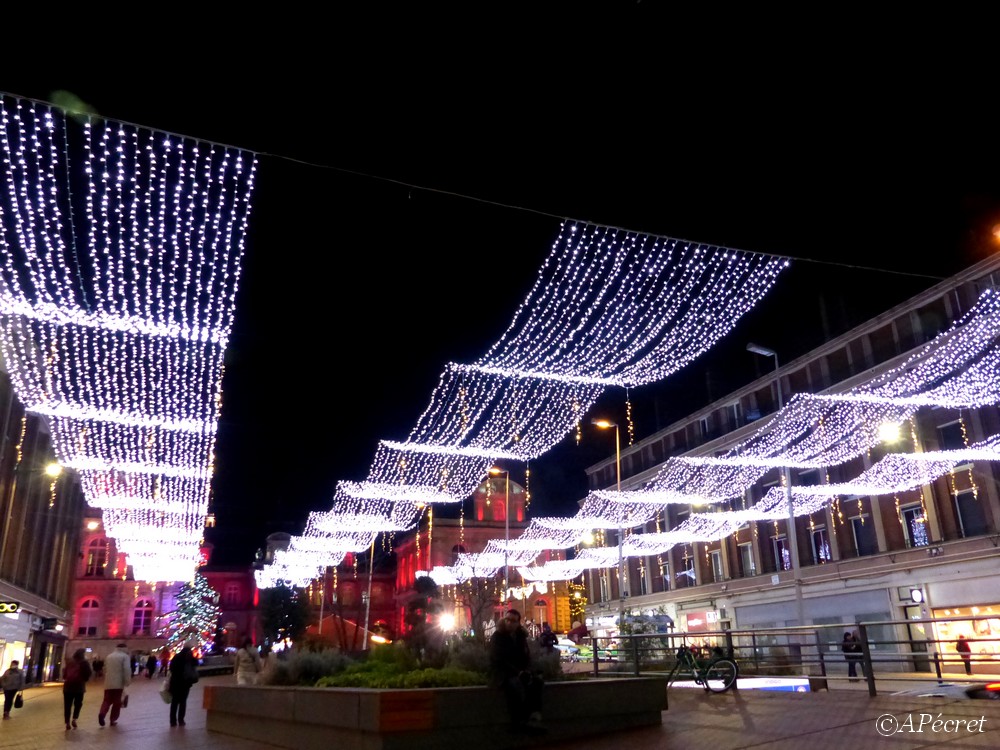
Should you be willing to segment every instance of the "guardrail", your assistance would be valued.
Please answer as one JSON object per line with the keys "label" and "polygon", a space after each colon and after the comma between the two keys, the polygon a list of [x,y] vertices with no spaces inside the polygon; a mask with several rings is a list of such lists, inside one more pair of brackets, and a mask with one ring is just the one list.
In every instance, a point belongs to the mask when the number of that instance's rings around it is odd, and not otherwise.
{"label": "guardrail", "polygon": [[[1000,678],[1000,653],[969,653],[969,662],[973,675],[965,676],[965,663],[956,648],[959,638],[940,638],[930,635],[953,623],[997,621],[990,617],[956,617],[910,620],[898,620],[826,624],[795,627],[740,629],[689,633],[677,632],[630,634],[619,637],[590,637],[592,670],[595,677],[627,673],[636,675],[669,673],[675,663],[677,648],[682,644],[697,650],[719,648],[740,665],[740,675],[809,677],[812,689],[829,688],[829,682],[865,680],[870,695],[876,696],[879,680],[910,681],[920,683],[942,683],[946,672],[961,674],[962,682],[995,681]],[[842,650],[844,631],[856,631],[862,649],[856,678],[848,676],[848,663]],[[914,632],[928,635],[914,638]]]}

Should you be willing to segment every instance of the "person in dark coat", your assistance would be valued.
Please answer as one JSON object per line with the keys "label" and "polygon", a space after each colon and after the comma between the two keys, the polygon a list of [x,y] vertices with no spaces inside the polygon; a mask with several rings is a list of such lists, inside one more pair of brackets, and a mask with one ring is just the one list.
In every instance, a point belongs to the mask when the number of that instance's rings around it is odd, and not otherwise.
{"label": "person in dark coat", "polygon": [[558,641],[558,637],[551,629],[549,623],[542,624],[542,631],[539,636],[538,641],[543,653],[548,654],[552,654],[556,652],[556,648]]}
{"label": "person in dark coat", "polygon": [[971,647],[964,635],[959,635],[955,646],[956,650],[960,655],[964,663],[965,671],[967,675],[972,675],[971,660]]}
{"label": "person in dark coat", "polygon": [[532,672],[527,632],[521,625],[521,616],[517,610],[509,609],[491,639],[490,646],[491,668],[491,685],[500,688],[503,692],[514,731],[543,732],[541,726],[542,684],[541,676]]}
{"label": "person in dark coat", "polygon": [[861,643],[858,637],[853,633],[849,631],[844,633],[842,645],[842,649],[848,664],[848,675],[853,681],[857,681],[857,666],[861,665],[862,675],[864,675],[863,652]]}
{"label": "person in dark coat", "polygon": [[66,730],[75,729],[82,709],[85,690],[85,686],[92,674],[92,670],[86,659],[86,650],[80,647],[67,659],[63,673],[64,718]]}
{"label": "person in dark coat", "polygon": [[152,679],[156,671],[157,667],[157,659],[154,654],[150,653],[147,658],[145,666],[147,679]]}
{"label": "person in dark coat", "polygon": [[198,681],[197,668],[197,661],[190,645],[186,644],[181,651],[172,658],[169,668],[171,701],[170,708],[170,724],[172,726],[185,726],[186,704],[191,687]]}

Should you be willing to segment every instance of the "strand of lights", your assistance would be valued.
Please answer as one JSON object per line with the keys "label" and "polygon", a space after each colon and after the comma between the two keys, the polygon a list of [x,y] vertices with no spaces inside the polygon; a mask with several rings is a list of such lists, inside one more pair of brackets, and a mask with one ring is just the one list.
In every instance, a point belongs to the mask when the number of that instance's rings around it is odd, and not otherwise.
{"label": "strand of lights", "polygon": [[[788,262],[783,259],[667,238],[656,238],[598,226],[564,222],[531,292],[518,309],[509,328],[485,356],[469,365],[448,364],[430,401],[405,443],[381,442],[367,478],[372,485],[435,487],[460,498],[471,494],[488,467],[497,459],[529,460],[542,454],[573,430],[608,385],[633,386],[657,381],[684,367],[727,333],[769,291]],[[610,514],[629,517],[637,511],[618,508]],[[386,497],[404,490],[379,489],[374,492]],[[356,516],[346,515],[345,524],[351,524]]]}
{"label": "strand of lights", "polygon": [[[74,124],[48,106],[0,96],[0,156],[4,189],[0,191],[0,345],[16,394],[29,411],[49,418],[55,454],[62,465],[78,469],[88,504],[103,508],[107,531],[127,556],[137,579],[188,580],[199,562],[219,412],[223,358],[230,334],[256,170],[256,160],[240,152],[105,120],[91,120],[79,126],[84,155],[82,170],[70,169],[69,130]],[[86,222],[72,222],[74,202],[83,207]]]}

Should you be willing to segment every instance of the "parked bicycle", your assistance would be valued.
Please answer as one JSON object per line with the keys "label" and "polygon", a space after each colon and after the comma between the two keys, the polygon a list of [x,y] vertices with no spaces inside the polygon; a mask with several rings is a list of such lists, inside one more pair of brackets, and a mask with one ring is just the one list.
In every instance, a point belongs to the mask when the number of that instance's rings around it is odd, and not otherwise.
{"label": "parked bicycle", "polygon": [[695,683],[702,686],[706,692],[722,693],[731,688],[737,679],[738,671],[738,666],[735,661],[726,657],[720,648],[713,650],[712,656],[704,660],[699,660],[696,654],[687,645],[681,645],[677,652],[676,662],[668,676],[668,687],[680,676],[690,673]]}

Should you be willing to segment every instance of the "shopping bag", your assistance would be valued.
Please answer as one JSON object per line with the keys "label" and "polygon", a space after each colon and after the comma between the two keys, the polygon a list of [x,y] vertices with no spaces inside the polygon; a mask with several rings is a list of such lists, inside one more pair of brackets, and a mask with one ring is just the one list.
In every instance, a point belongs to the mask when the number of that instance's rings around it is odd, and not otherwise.
{"label": "shopping bag", "polygon": [[23,693],[18,693],[14,700],[13,707],[15,708],[19,708],[23,707]]}
{"label": "shopping bag", "polygon": [[159,691],[159,694],[164,703],[169,704],[172,702],[172,696],[169,687],[169,681],[164,681]]}
{"label": "shopping bag", "polygon": [[129,695],[126,693],[124,693],[122,698],[121,705],[124,709],[128,707]]}

